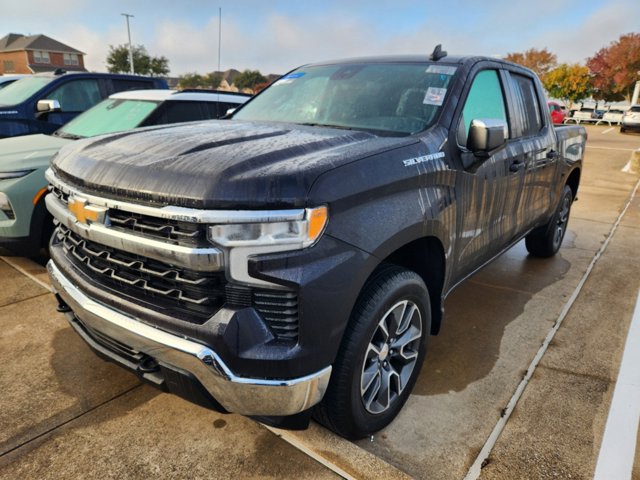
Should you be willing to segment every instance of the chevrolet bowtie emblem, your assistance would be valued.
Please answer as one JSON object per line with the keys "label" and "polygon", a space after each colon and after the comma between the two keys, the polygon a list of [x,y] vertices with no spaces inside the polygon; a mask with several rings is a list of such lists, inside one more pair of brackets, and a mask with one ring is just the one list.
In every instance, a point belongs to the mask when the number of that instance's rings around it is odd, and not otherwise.
{"label": "chevrolet bowtie emblem", "polygon": [[80,197],[72,196],[69,198],[68,205],[69,211],[76,217],[77,221],[86,225],[95,222],[104,223],[106,214],[109,208],[95,205],[88,205],[86,199]]}

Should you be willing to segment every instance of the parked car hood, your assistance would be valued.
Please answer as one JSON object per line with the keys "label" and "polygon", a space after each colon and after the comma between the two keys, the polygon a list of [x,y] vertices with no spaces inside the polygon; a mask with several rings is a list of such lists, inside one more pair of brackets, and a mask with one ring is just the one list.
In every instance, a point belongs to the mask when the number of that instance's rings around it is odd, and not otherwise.
{"label": "parked car hood", "polygon": [[25,169],[35,169],[48,166],[50,160],[58,151],[62,147],[67,144],[72,142],[72,140],[41,134],[37,134],[1,139],[0,142],[0,171],[4,172]]}
{"label": "parked car hood", "polygon": [[167,127],[155,127],[79,141],[63,149],[53,162],[53,168],[59,177],[91,193],[108,197],[125,198],[129,201],[151,204],[168,204],[196,208],[280,208],[305,206],[307,194],[315,179],[324,172],[340,165],[418,141],[412,137],[385,137],[366,132],[275,123],[263,123],[227,120],[200,122]]}

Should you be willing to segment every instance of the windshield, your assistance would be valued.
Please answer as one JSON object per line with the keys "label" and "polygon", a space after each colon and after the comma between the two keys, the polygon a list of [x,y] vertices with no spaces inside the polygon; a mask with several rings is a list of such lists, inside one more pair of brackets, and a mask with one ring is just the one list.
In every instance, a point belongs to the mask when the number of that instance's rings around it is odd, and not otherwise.
{"label": "windshield", "polygon": [[55,133],[59,136],[67,136],[84,138],[131,129],[139,126],[158,105],[159,101],[120,99],[106,99],[72,120]]}
{"label": "windshield", "polygon": [[236,113],[232,118],[246,120],[286,122],[388,132],[392,134],[408,134],[421,131],[434,123],[447,93],[447,87],[456,70],[454,66],[424,62],[420,63],[393,63],[347,64],[303,67],[283,77]]}
{"label": "windshield", "polygon": [[32,76],[34,77],[20,79],[10,84],[4,88],[0,89],[0,106],[12,106],[21,103],[33,95],[46,85],[52,81],[54,77],[42,77]]}

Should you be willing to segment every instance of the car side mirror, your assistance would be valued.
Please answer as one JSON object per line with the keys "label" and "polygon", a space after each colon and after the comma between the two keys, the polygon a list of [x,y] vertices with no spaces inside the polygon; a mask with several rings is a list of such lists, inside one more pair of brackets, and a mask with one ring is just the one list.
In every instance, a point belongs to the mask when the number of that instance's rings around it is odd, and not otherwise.
{"label": "car side mirror", "polygon": [[226,111],[225,116],[228,116],[232,114],[236,111],[236,108],[231,108]]}
{"label": "car side mirror", "polygon": [[474,119],[471,121],[467,143],[467,148],[477,156],[488,156],[490,152],[502,146],[506,143],[507,133],[507,125],[504,121],[495,119]]}
{"label": "car side mirror", "polygon": [[49,113],[56,112],[61,110],[61,106],[58,100],[49,100],[45,99],[43,100],[39,100],[36,105],[36,111],[39,113]]}

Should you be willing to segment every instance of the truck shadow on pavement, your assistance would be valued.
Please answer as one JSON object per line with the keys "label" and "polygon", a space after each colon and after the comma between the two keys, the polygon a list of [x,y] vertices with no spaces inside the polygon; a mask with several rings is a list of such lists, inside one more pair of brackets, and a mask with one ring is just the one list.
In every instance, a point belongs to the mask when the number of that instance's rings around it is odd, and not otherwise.
{"label": "truck shadow on pavement", "polygon": [[425,362],[412,394],[425,396],[462,391],[470,384],[487,376],[494,367],[499,357],[501,344],[506,327],[523,313],[526,305],[535,294],[563,278],[572,265],[558,254],[555,258],[543,259],[528,256],[517,246],[463,283],[445,301],[445,318],[439,335],[431,337]]}
{"label": "truck shadow on pavement", "polygon": [[[52,339],[52,345],[54,352],[51,358],[51,365],[56,377],[61,392],[76,399],[76,407],[83,413],[94,408],[119,396],[135,387],[145,385],[135,375],[114,364],[103,360],[93,353],[90,349],[72,329],[68,327],[58,331]],[[157,396],[161,392],[152,388],[146,388],[148,394],[141,397],[136,395],[131,402],[126,402],[126,408],[118,410],[120,415],[124,415],[138,406]]]}

